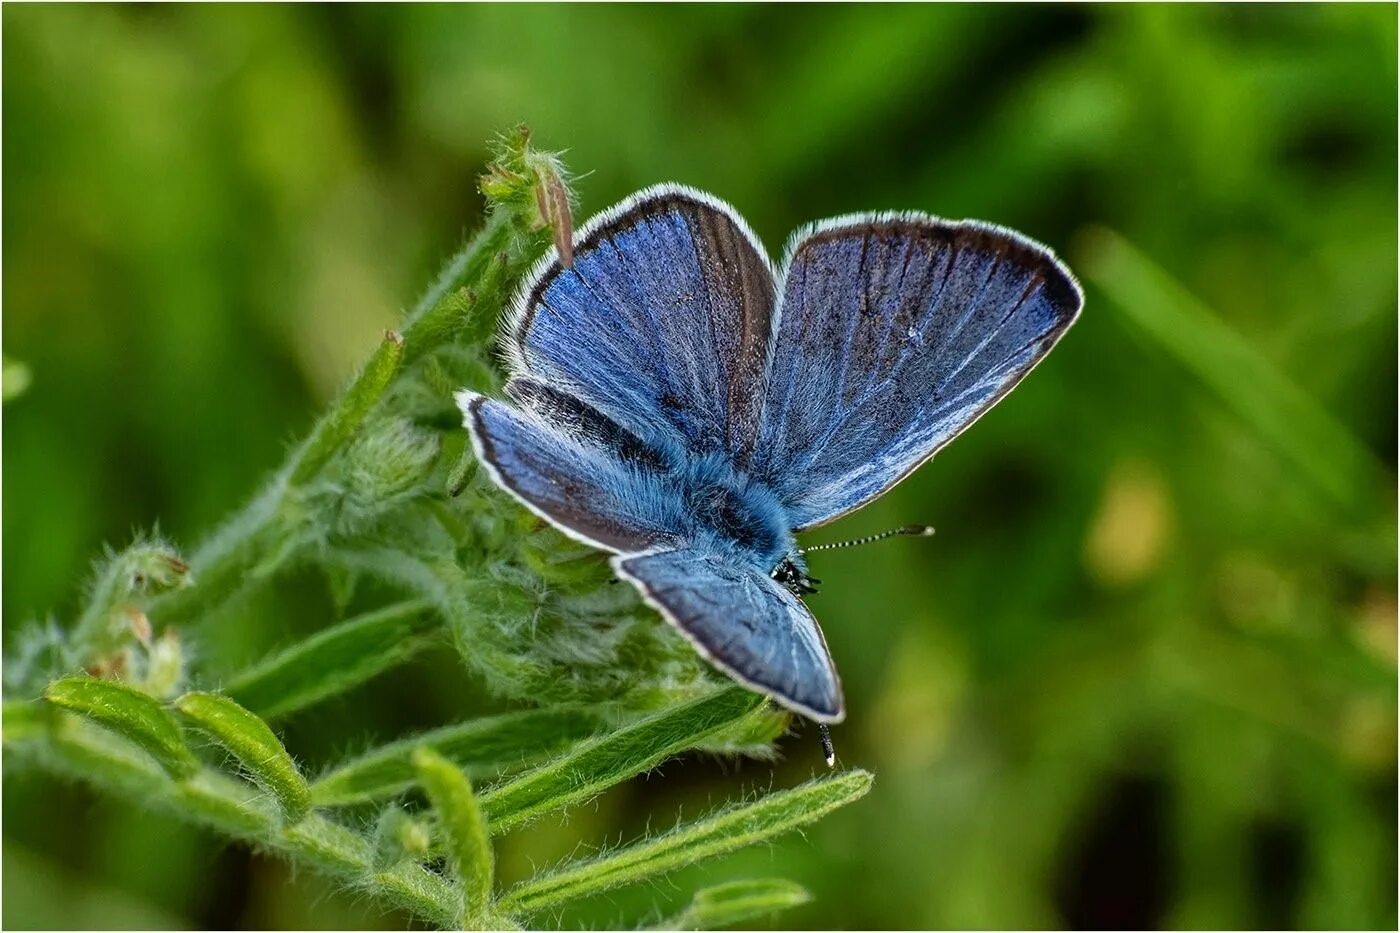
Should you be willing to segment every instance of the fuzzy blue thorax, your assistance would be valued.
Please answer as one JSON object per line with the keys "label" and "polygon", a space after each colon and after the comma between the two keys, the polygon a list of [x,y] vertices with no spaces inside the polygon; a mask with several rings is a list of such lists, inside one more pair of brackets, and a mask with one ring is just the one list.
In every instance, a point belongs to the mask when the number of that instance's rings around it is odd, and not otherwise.
{"label": "fuzzy blue thorax", "polygon": [[684,513],[692,524],[694,540],[705,543],[711,551],[722,554],[740,551],[753,555],[745,560],[771,569],[796,554],[795,542],[785,508],[773,491],[738,470],[721,454],[686,460],[676,471],[673,482],[684,498]]}

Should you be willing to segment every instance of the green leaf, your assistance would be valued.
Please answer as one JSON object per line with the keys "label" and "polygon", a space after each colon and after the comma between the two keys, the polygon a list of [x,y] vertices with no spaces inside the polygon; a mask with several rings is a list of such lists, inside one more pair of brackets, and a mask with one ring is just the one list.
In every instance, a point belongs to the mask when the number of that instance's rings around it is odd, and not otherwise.
{"label": "green leaf", "polygon": [[[451,338],[473,346],[487,343],[496,321],[496,312],[521,273],[543,252],[548,242],[538,234],[541,226],[568,227],[570,222],[551,224],[561,202],[566,216],[569,200],[565,171],[556,154],[536,150],[529,144],[529,132],[522,126],[499,143],[480,185],[490,204],[485,225],[470,248],[453,257],[405,320],[409,362]],[[541,212],[553,205],[548,217]]]}
{"label": "green leaf", "polygon": [[[481,304],[475,291],[459,289],[444,294],[438,301],[415,320],[405,334],[408,351],[407,359],[410,364],[426,354],[436,346],[453,337],[474,313],[479,313]],[[503,224],[491,231],[498,240],[500,246],[505,246],[507,229]],[[493,261],[497,254],[491,253]]]}
{"label": "green leaf", "polygon": [[351,385],[325,416],[319,421],[296,455],[289,476],[292,485],[299,485],[314,477],[354,433],[381,397],[397,372],[404,353],[404,339],[394,331],[386,331],[384,340]]}
{"label": "green leaf", "polygon": [[295,823],[303,818],[310,810],[310,795],[306,782],[283,745],[265,722],[227,697],[209,693],[186,693],[175,701],[176,708],[203,730],[209,733],[235,757],[253,780],[277,799],[287,822]]}
{"label": "green leaf", "polygon": [[519,222],[509,208],[490,212],[482,229],[443,266],[438,276],[405,317],[404,326],[410,357],[416,356],[444,339],[452,332],[453,326],[446,320],[461,311],[470,312],[475,309],[456,306],[448,299],[455,291],[466,288],[469,294],[460,296],[468,301],[480,291],[485,280],[493,274],[491,267],[504,252],[512,261],[512,275],[520,275],[543,250],[539,248],[519,249],[526,245],[515,241]]}
{"label": "green leaf", "polygon": [[468,444],[462,451],[449,473],[447,480],[447,489],[449,496],[454,498],[460,495],[472,482],[477,477],[479,464],[474,449]]}
{"label": "green leaf", "polygon": [[704,751],[729,756],[744,756],[770,760],[777,757],[776,740],[785,734],[792,722],[793,713],[770,702],[759,706],[740,719],[707,737],[703,742],[697,744],[697,748]]}
{"label": "green leaf", "polygon": [[421,633],[435,624],[427,602],[414,599],[354,618],[325,630],[246,669],[226,684],[224,692],[244,707],[268,720],[281,717],[357,686],[405,660],[428,642]]}
{"label": "green leaf", "polygon": [[198,761],[185,743],[178,721],[157,700],[124,684],[83,676],[60,679],[50,684],[43,695],[49,702],[87,718],[132,741],[153,757],[171,777],[179,779],[191,777],[198,768]]}
{"label": "green leaf", "polygon": [[1100,229],[1093,239],[1085,266],[1089,279],[1102,288],[1122,315],[1199,380],[1268,445],[1293,464],[1296,469],[1335,504],[1354,511],[1371,509],[1375,492],[1384,482],[1384,471],[1372,452],[1318,403],[1291,381],[1267,358],[1147,256],[1115,232]]}
{"label": "green leaf", "polygon": [[641,882],[700,861],[768,840],[812,822],[826,814],[866,795],[874,779],[868,772],[859,770],[823,777],[793,789],[772,794],[746,805],[727,809],[659,837],[592,860],[571,863],[518,885],[499,902],[502,912],[532,914],[623,885]]}
{"label": "green leaf", "polygon": [[[515,266],[508,254],[501,253],[483,269],[476,288],[471,294],[471,305],[468,313],[464,317],[458,337],[465,344],[480,346],[489,344],[499,319],[500,310],[511,295],[511,289],[515,283],[511,276]],[[539,238],[534,237],[529,244],[521,243],[534,254],[544,251],[535,245]]]}
{"label": "green leaf", "polygon": [[420,748],[413,753],[413,763],[419,780],[438,815],[445,848],[458,877],[462,881],[466,915],[469,920],[483,920],[489,915],[494,883],[494,858],[483,815],[466,774],[445,758],[429,748]]}
{"label": "green leaf", "polygon": [[586,742],[567,755],[484,792],[481,799],[493,833],[509,829],[545,813],[585,800],[613,785],[652,768],[666,758],[691,747],[747,714],[763,701],[762,697],[738,686],[723,689],[696,700],[675,706],[608,735]]}
{"label": "green leaf", "polygon": [[604,720],[597,714],[574,706],[512,713],[472,720],[419,734],[379,747],[332,770],[312,785],[313,799],[318,806],[344,806],[392,796],[410,788],[417,779],[411,759],[415,749],[427,746],[477,777],[495,775],[500,769],[547,754],[603,728]]}
{"label": "green leaf", "polygon": [[810,902],[811,896],[805,888],[787,879],[771,878],[737,881],[705,888],[696,893],[684,911],[659,925],[657,929],[680,930],[710,930],[739,925],[748,920],[765,916]]}

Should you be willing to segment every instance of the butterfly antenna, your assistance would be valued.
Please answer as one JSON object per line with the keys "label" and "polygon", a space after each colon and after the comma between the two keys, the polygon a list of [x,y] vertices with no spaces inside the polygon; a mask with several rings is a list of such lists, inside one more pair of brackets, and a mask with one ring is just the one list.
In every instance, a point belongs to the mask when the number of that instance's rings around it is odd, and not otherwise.
{"label": "butterfly antenna", "polygon": [[818,545],[800,549],[799,554],[863,545],[897,536],[906,536],[925,537],[932,536],[936,530],[931,526],[925,525],[909,525],[856,539],[840,542]]}

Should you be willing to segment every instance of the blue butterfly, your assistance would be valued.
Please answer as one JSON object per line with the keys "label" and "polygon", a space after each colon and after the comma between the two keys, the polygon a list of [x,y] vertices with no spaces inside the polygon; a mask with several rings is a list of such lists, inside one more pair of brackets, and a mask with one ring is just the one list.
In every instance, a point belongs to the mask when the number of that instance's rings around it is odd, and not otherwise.
{"label": "blue butterfly", "polygon": [[613,553],[612,565],[715,666],[747,686],[822,724],[845,717],[841,685],[819,626],[800,598],[814,589],[794,535],[859,509],[903,479],[1002,398],[1048,352],[1079,314],[1083,296],[1073,276],[1047,248],[1000,226],[907,213],[851,215],[798,230],[776,270],[753,231],[730,205],[692,188],[664,184],[644,190],[592,219],[575,236],[571,266],[553,251],[532,271],[503,325],[502,348],[510,376],[502,402],[465,390],[456,395],[480,461],[495,482],[567,535]]}

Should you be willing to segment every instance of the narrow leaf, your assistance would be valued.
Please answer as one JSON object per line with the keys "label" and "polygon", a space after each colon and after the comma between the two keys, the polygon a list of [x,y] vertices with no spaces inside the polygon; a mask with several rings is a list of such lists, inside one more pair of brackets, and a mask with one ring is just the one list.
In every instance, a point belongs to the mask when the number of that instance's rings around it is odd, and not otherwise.
{"label": "narrow leaf", "polygon": [[176,708],[203,730],[211,735],[235,757],[253,780],[277,799],[287,822],[294,823],[302,819],[310,809],[310,795],[306,782],[283,745],[265,722],[227,697],[208,693],[188,693],[175,701]]}
{"label": "narrow leaf", "polygon": [[362,684],[382,672],[403,662],[428,642],[421,633],[434,624],[425,601],[405,601],[333,626],[248,668],[225,685],[224,692],[246,708],[266,719],[276,719]]}
{"label": "narrow leaf", "polygon": [[1149,258],[1116,233],[1103,229],[1094,237],[1085,267],[1090,279],[1112,298],[1112,306],[1170,355],[1240,417],[1245,424],[1338,506],[1367,509],[1385,474],[1373,453],[1252,345]]}
{"label": "narrow leaf", "polygon": [[569,754],[485,792],[481,799],[493,832],[503,831],[546,813],[585,800],[611,786],[650,769],[668,757],[693,746],[742,717],[763,701],[762,697],[740,687],[729,687],[654,715],[611,734],[582,744]]}
{"label": "narrow leaf", "polygon": [[743,847],[766,841],[814,821],[829,812],[863,797],[874,780],[868,772],[857,770],[818,779],[790,790],[771,794],[752,803],[718,813],[656,838],[592,860],[573,863],[520,884],[499,902],[502,912],[532,914],[616,887],[651,879],[704,859],[726,854]]}
{"label": "narrow leaf", "polygon": [[387,331],[384,339],[364,368],[341,397],[316,426],[296,456],[290,475],[291,485],[298,485],[312,478],[355,432],[388,386],[398,369],[404,353],[404,339],[394,332]]}
{"label": "narrow leaf", "polygon": [[343,806],[393,796],[413,786],[417,776],[410,757],[416,748],[430,747],[475,777],[492,776],[502,769],[548,754],[601,729],[605,722],[595,713],[580,708],[562,707],[520,712],[472,720],[420,734],[382,746],[331,771],[312,785],[313,799],[318,806]]}
{"label": "narrow leaf", "polygon": [[467,446],[463,450],[449,474],[447,480],[447,489],[449,496],[455,498],[461,495],[477,476],[479,466],[476,454],[472,447]]}
{"label": "narrow leaf", "polygon": [[785,879],[772,878],[737,881],[705,888],[696,893],[684,911],[659,925],[658,929],[677,930],[711,930],[740,925],[744,922],[807,903],[812,899],[809,892],[800,885]]}
{"label": "narrow leaf", "polygon": [[131,740],[154,758],[170,776],[179,779],[191,777],[198,767],[198,761],[185,743],[180,727],[170,712],[150,696],[118,682],[79,676],[58,680],[49,685],[44,695],[49,702],[87,718]]}
{"label": "narrow leaf", "polygon": [[[531,198],[523,196],[524,166],[533,162],[560,163],[552,153],[536,152],[529,144],[529,132],[522,129],[501,142],[481,181],[481,191],[487,196],[489,212],[483,227],[472,241],[448,261],[434,282],[405,317],[404,329],[409,361],[437,349],[444,340],[459,334],[462,325],[477,321],[476,330],[493,325],[503,286],[514,282],[544,251],[546,242],[530,233],[538,226],[537,207]],[[460,304],[451,299],[461,289]]]}
{"label": "narrow leaf", "polygon": [[451,762],[429,748],[421,748],[413,753],[413,762],[419,780],[438,815],[445,848],[463,886],[466,913],[469,917],[483,918],[489,913],[494,883],[494,858],[483,815],[466,774]]}
{"label": "narrow leaf", "polygon": [[759,706],[745,716],[711,735],[696,745],[698,749],[723,755],[742,756],[771,760],[777,758],[776,740],[785,734],[792,722],[793,714],[775,704],[767,703]]}
{"label": "narrow leaf", "polygon": [[411,363],[445,341],[450,339],[461,326],[478,308],[476,292],[460,289],[446,293],[405,331],[405,341],[407,345],[407,360]]}

